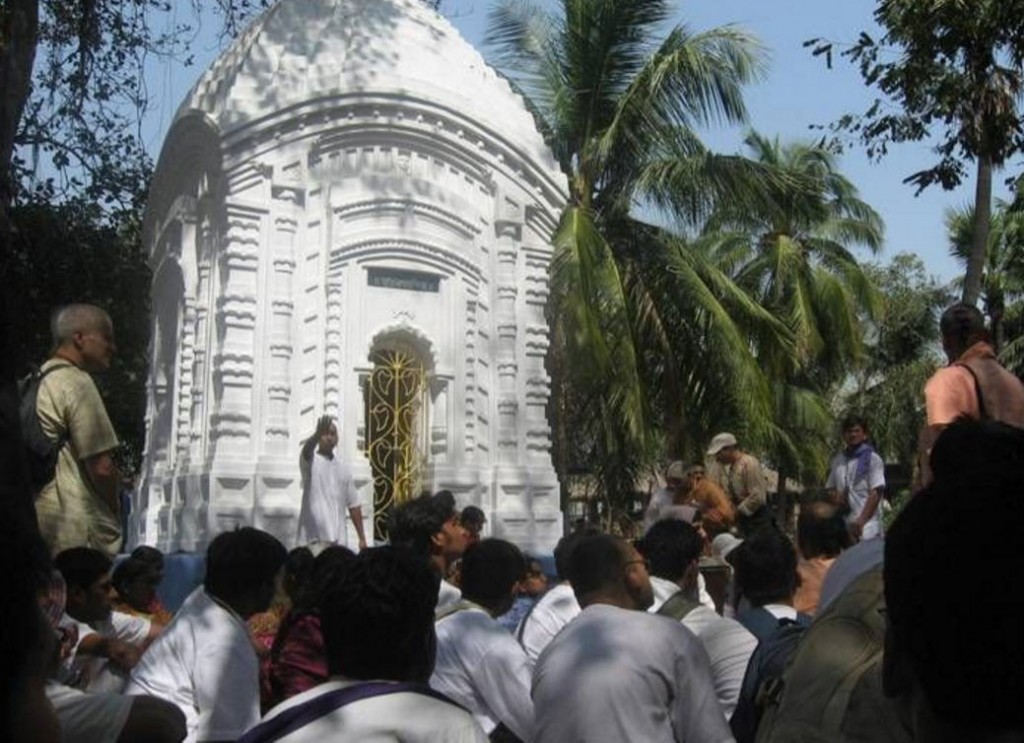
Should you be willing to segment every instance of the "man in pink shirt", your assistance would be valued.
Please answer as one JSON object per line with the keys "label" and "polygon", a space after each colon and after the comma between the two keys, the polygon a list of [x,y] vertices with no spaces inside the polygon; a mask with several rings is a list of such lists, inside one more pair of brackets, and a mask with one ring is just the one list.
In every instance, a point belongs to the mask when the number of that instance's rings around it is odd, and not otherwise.
{"label": "man in pink shirt", "polygon": [[988,419],[1004,422],[1017,427],[1024,427],[1024,383],[999,363],[985,326],[983,315],[975,306],[957,303],[945,311],[939,321],[943,347],[950,364],[938,371],[926,382],[925,395],[927,422],[919,437],[917,486],[927,485],[932,479],[929,459],[932,447],[940,432],[957,418]]}

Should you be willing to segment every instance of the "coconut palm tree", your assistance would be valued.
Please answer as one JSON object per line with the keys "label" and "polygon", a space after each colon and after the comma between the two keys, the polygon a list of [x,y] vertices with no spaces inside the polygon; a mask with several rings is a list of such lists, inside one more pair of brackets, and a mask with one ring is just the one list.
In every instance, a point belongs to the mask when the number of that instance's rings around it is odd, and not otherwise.
{"label": "coconut palm tree", "polygon": [[770,338],[758,346],[758,358],[772,380],[776,407],[772,446],[774,462],[780,471],[808,473],[823,469],[831,418],[825,397],[863,357],[865,321],[871,321],[881,304],[877,290],[850,249],[858,245],[876,253],[881,247],[884,228],[880,216],[859,197],[856,187],[838,171],[834,155],[820,145],[801,143],[786,144],[751,131],[744,141],[752,159],[800,183],[800,187],[776,189],[771,200],[750,202],[722,201],[703,227],[711,255],[758,303],[786,322],[796,343],[796,354],[790,346],[776,347]]}
{"label": "coconut palm tree", "polygon": [[[721,423],[740,420],[753,430],[765,429],[771,408],[769,388],[754,356],[746,331],[751,328],[785,348],[788,330],[700,253],[690,249],[678,226],[697,223],[722,198],[760,199],[779,182],[774,171],[738,157],[709,153],[693,131],[697,126],[746,120],[741,88],[758,77],[762,68],[762,49],[754,38],[733,26],[695,33],[683,25],[670,26],[671,3],[661,0],[561,0],[554,9],[516,0],[505,0],[492,11],[488,41],[496,53],[493,59],[523,95],[569,180],[568,202],[554,237],[551,310],[553,329],[557,467],[565,473],[571,413],[576,434],[583,415],[602,432],[589,431],[600,462],[612,462],[611,449],[632,448],[637,464],[663,430],[657,418],[672,420],[679,429],[698,389]],[[691,452],[701,444],[699,432],[688,437]],[[566,404],[571,385],[573,410]],[[622,471],[621,450],[615,464]],[[638,217],[643,208],[652,219]]]}

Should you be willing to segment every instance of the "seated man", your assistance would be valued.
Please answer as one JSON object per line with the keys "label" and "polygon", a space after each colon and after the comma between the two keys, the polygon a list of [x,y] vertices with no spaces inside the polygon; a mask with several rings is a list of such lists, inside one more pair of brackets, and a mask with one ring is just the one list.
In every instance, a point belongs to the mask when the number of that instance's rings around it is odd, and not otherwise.
{"label": "seated man", "polygon": [[440,491],[432,496],[424,495],[401,504],[394,510],[390,518],[389,535],[391,544],[405,547],[426,559],[441,580],[437,604],[439,610],[461,599],[461,592],[456,586],[444,580],[454,562],[461,557],[468,543],[469,535],[461,524],[454,497],[450,491]]}
{"label": "seated man", "polygon": [[662,521],[655,524],[640,543],[639,549],[651,564],[651,583],[656,596],[662,591],[667,600],[650,610],[679,621],[700,639],[709,657],[716,696],[727,720],[731,716],[735,708],[749,659],[757,643],[756,638],[735,620],[724,618],[698,601],[697,586],[702,539],[694,527],[679,521]]}
{"label": "seated man", "polygon": [[829,570],[841,552],[851,546],[852,538],[841,510],[835,505],[819,501],[806,504],[801,507],[797,525],[797,541],[799,552],[798,566],[799,584],[794,599],[794,609],[813,617],[817,611],[823,583]]}
{"label": "seated man", "polygon": [[584,536],[599,533],[596,529],[586,528],[561,537],[554,550],[554,559],[559,583],[546,592],[521,621],[517,630],[516,636],[531,661],[535,662],[548,643],[556,636],[561,629],[580,613],[580,608],[568,579],[568,560],[575,546]]}
{"label": "seated man", "polygon": [[416,554],[402,548],[389,546],[362,550],[322,601],[321,619],[331,679],[276,706],[261,723],[242,737],[239,743],[313,743],[400,740],[404,743],[484,743],[487,738],[471,714],[425,685],[433,670],[436,639],[434,628],[438,575]]}
{"label": "seated man", "polygon": [[508,611],[497,617],[498,624],[514,635],[522,620],[546,592],[548,588],[548,578],[540,561],[529,555],[524,555],[527,567],[525,577],[520,582],[515,591],[515,598],[512,606]]}
{"label": "seated man", "polygon": [[711,540],[719,534],[727,532],[735,525],[735,510],[728,496],[722,488],[706,476],[706,471],[703,463],[695,463],[687,470],[688,486],[686,500],[698,507],[701,513],[703,528]]}
{"label": "seated man", "polygon": [[72,627],[77,633],[78,641],[65,667],[62,679],[72,686],[90,692],[122,692],[127,682],[127,675],[136,664],[143,650],[162,628],[148,620],[112,610],[114,592],[111,575],[112,562],[102,551],[86,547],[75,547],[60,552],[53,562],[64,578],[67,593],[66,614],[61,626]]}
{"label": "seated man", "polygon": [[[59,736],[51,737],[51,730],[46,721],[37,718],[36,725],[27,737],[12,736],[14,740],[55,741],[59,737],[66,741],[87,741],[95,743],[179,743],[186,735],[184,716],[176,706],[167,701],[148,696],[127,696],[117,693],[86,693],[50,679],[45,683],[45,697],[49,714],[54,715],[59,726]],[[32,600],[47,633],[53,633],[62,616],[66,618],[66,584],[61,574],[56,572],[46,577],[46,585]],[[48,666],[53,672],[64,653],[70,653],[77,642],[77,623],[65,625],[64,641],[57,647],[52,643],[45,648],[53,654]],[[48,558],[46,548],[38,536],[33,537],[39,542],[36,547],[29,546],[29,556],[34,552]],[[32,699],[22,699],[29,704],[29,714],[33,713]],[[9,560],[6,564],[18,565],[20,561]]]}
{"label": "seated man", "polygon": [[775,528],[768,528],[743,541],[729,554],[729,561],[734,568],[736,618],[761,642],[776,631],[781,623],[792,622],[805,625],[810,624],[810,617],[799,614],[792,604],[799,582],[796,553],[791,542]]}
{"label": "seated man", "polygon": [[112,581],[118,595],[114,602],[114,609],[123,613],[141,617],[161,625],[167,625],[173,616],[163,605],[157,594],[157,589],[163,579],[164,561],[162,553],[154,548],[147,546],[140,546],[116,566],[112,574]]}
{"label": "seated man", "polygon": [[133,672],[126,693],[153,695],[176,703],[187,718],[188,741],[234,740],[259,720],[259,664],[245,621],[254,614],[266,610],[274,594],[275,582],[288,554],[282,544],[268,533],[249,527],[217,535],[207,549],[205,582],[189,596],[165,630],[148,649]]}
{"label": "seated man", "polygon": [[[1024,740],[1024,706],[1020,702],[1024,684],[1024,623],[1019,610],[1024,603],[1024,543],[1019,534],[1024,518],[1024,431],[996,422],[961,421],[945,428],[930,454],[934,481],[915,495],[900,514],[885,538],[884,585],[888,622],[883,669],[885,691],[899,700],[916,740],[984,743]],[[969,558],[962,546],[973,535],[985,534],[984,566]]]}
{"label": "seated man", "polygon": [[429,686],[451,698],[472,712],[489,736],[501,725],[522,741],[530,740],[533,726],[533,705],[529,695],[533,664],[513,636],[494,619],[512,605],[515,590],[524,573],[525,565],[523,556],[515,545],[499,539],[486,539],[470,547],[462,560],[463,601],[439,611],[437,623],[437,660]]}
{"label": "seated man", "polygon": [[540,743],[571,741],[681,741],[715,743],[733,740],[715,695],[707,653],[697,638],[677,621],[646,613],[654,598],[645,561],[626,540],[603,534],[581,538],[569,557],[569,579],[582,610],[549,644],[537,662],[533,684],[536,723],[534,740]]}
{"label": "seated man", "polygon": [[114,693],[87,693],[51,681],[46,688],[46,694],[57,715],[61,729],[62,740],[71,742],[80,741],[94,743],[180,743],[186,736],[185,718],[180,709],[170,702],[150,696],[130,696]]}
{"label": "seated man", "polygon": [[483,529],[487,521],[485,513],[479,507],[471,505],[467,505],[462,510],[460,514],[460,523],[468,535],[467,546],[481,541]]}
{"label": "seated man", "polygon": [[793,603],[799,579],[796,567],[796,553],[790,540],[774,527],[770,526],[754,533],[729,554],[734,571],[738,621],[758,639],[758,645],[750,659],[730,725],[738,743],[753,743],[763,710],[763,692],[772,681],[780,676],[812,618],[795,610]]}

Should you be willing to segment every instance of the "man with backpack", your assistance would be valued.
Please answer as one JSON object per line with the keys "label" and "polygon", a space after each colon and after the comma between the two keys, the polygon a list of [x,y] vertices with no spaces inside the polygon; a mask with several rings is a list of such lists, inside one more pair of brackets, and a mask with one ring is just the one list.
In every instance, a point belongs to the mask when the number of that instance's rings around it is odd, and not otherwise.
{"label": "man with backpack", "polygon": [[116,350],[111,320],[106,312],[92,305],[74,304],[62,308],[54,314],[51,327],[55,348],[53,356],[41,366],[35,406],[42,433],[59,447],[53,479],[43,487],[36,501],[36,510],[40,532],[54,555],[70,547],[84,546],[97,549],[111,556],[116,555],[122,543],[118,492],[120,477],[112,456],[119,442],[97,388],[89,373],[106,371]]}
{"label": "man with backpack", "polygon": [[1024,383],[1000,364],[986,328],[983,315],[975,306],[960,303],[949,307],[940,318],[941,343],[950,365],[936,371],[927,382],[924,391],[927,422],[920,435],[918,445],[918,485],[927,485],[932,477],[929,462],[931,449],[942,430],[959,418],[1000,421],[1019,428],[1024,427]]}
{"label": "man with backpack", "polygon": [[787,537],[775,528],[766,528],[745,540],[729,554],[735,573],[737,620],[759,640],[747,667],[736,708],[729,724],[738,743],[752,743],[762,714],[761,700],[765,687],[779,677],[811,620],[809,616],[797,612],[793,605],[796,591],[799,582],[795,549]]}

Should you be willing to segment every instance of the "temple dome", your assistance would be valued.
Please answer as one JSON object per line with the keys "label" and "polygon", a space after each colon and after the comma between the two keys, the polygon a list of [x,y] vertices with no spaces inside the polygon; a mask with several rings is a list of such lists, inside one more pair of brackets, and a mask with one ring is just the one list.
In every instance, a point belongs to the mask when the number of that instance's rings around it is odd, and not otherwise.
{"label": "temple dome", "polygon": [[294,107],[337,105],[339,99],[382,96],[425,101],[465,117],[522,149],[527,158],[550,169],[558,169],[522,100],[446,19],[417,0],[281,0],[258,17],[200,78],[176,113],[175,123],[197,111],[208,116],[226,138],[260,125],[261,121]]}

